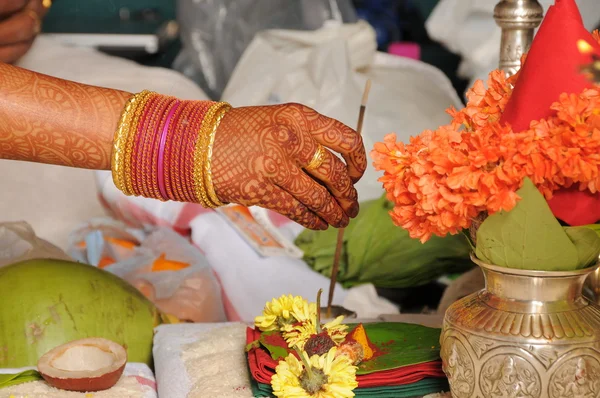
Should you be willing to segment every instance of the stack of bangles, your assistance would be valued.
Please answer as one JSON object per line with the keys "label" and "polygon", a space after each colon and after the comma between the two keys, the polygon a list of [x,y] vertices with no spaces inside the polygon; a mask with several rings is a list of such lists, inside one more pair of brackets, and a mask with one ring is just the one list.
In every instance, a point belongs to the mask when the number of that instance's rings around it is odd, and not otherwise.
{"label": "stack of bangles", "polygon": [[128,195],[142,196],[155,199],[197,203],[208,209],[224,205],[217,196],[212,182],[211,165],[212,149],[216,131],[222,118],[232,106],[223,102],[201,101],[181,101],[176,98],[157,94],[153,92],[144,91],[131,97],[123,110],[119,124],[115,133],[111,163],[113,180],[118,189]]}

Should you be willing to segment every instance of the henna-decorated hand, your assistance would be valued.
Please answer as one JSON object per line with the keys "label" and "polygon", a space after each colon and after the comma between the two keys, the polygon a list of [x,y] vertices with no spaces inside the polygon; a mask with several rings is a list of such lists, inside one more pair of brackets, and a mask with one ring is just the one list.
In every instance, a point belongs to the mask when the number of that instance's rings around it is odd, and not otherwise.
{"label": "henna-decorated hand", "polygon": [[[366,167],[366,155],[361,137],[353,130],[340,122],[324,116],[309,108],[298,104],[285,105],[235,108],[227,112],[216,132],[212,158],[212,171],[214,187],[219,198],[224,202],[236,203],[248,206],[255,205],[267,208],[280,213],[310,229],[325,229],[330,225],[344,228],[352,218],[358,214],[359,208],[357,192],[353,185],[362,177]],[[322,165],[314,169],[307,168],[320,145],[342,154],[346,164],[327,149]]]}
{"label": "henna-decorated hand", "polygon": [[35,38],[40,31],[42,19],[47,12],[47,8],[43,4],[43,0],[0,0],[0,62],[11,63],[15,62],[25,54],[30,48]]}

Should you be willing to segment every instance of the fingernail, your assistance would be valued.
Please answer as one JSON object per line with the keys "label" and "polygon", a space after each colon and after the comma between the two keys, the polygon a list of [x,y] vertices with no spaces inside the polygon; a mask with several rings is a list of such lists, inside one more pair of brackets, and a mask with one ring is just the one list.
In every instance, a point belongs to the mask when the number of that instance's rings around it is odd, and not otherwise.
{"label": "fingernail", "polygon": [[352,218],[354,218],[358,215],[360,208],[360,207],[358,202],[354,202],[351,206],[348,212],[348,216]]}

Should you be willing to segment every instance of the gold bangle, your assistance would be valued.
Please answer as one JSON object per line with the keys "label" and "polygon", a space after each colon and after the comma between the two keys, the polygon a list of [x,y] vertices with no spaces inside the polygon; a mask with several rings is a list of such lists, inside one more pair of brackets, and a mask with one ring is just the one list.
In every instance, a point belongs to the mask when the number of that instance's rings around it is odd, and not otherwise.
{"label": "gold bangle", "polygon": [[127,135],[125,147],[125,152],[123,164],[124,166],[123,170],[124,178],[124,193],[129,196],[134,194],[133,186],[131,162],[132,160],[133,147],[138,131],[138,127],[141,115],[145,108],[148,101],[155,93],[145,90],[136,95],[136,99],[135,103],[132,107],[131,112],[132,114],[130,123],[128,124],[126,133]]}
{"label": "gold bangle", "polygon": [[130,116],[131,110],[136,100],[136,95],[132,95],[126,103],[121,115],[113,140],[113,150],[111,156],[111,168],[113,181],[115,185],[119,190],[123,191],[124,184],[123,181],[123,165],[125,153],[124,152],[124,148],[126,143],[128,127],[128,120]]}
{"label": "gold bangle", "polygon": [[220,108],[218,112],[208,139],[208,145],[206,149],[206,158],[204,164],[204,170],[205,188],[208,194],[209,199],[215,207],[225,206],[225,204],[220,201],[216,194],[212,178],[212,153],[216,133],[221,121],[225,115],[231,108],[228,104]]}
{"label": "gold bangle", "polygon": [[44,8],[49,9],[52,5],[52,0],[42,0],[42,4]]}
{"label": "gold bangle", "polygon": [[204,177],[204,166],[205,162],[209,136],[213,128],[215,117],[218,111],[229,104],[219,102],[210,107],[204,117],[197,137],[194,154],[194,165],[193,178],[194,190],[197,202],[206,208],[213,208],[217,206],[209,200]]}

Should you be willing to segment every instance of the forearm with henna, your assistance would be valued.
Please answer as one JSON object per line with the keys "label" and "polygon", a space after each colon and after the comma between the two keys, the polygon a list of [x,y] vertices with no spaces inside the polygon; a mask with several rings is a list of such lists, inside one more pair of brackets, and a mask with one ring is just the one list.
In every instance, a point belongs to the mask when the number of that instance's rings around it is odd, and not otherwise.
{"label": "forearm with henna", "polygon": [[[359,212],[358,197],[354,184],[365,173],[366,157],[362,139],[354,130],[303,105],[289,104],[228,109],[227,104],[204,101],[184,101],[154,93],[143,92],[134,96],[129,93],[70,82],[0,63],[0,159],[11,159],[92,169],[112,169],[116,185],[126,193],[165,200],[194,201],[213,208],[225,202],[262,206],[279,212],[309,228],[324,229],[329,225],[343,227]],[[345,162],[334,154],[341,154]]]}
{"label": "forearm with henna", "polygon": [[0,159],[12,159],[92,169],[110,169],[113,138],[123,107],[131,94],[121,91],[91,86],[67,81],[33,72],[13,66],[0,63]]}

